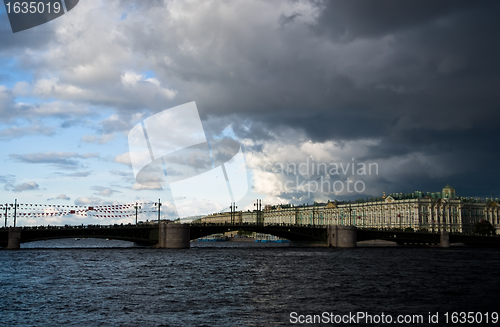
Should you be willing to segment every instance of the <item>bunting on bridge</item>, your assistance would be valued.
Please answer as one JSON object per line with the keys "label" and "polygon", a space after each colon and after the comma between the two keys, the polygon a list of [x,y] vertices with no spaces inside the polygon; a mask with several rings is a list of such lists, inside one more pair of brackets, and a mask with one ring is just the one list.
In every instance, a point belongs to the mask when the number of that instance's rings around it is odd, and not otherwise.
{"label": "bunting on bridge", "polygon": [[[50,204],[32,204],[18,203],[16,209],[16,218],[35,218],[56,217],[60,217],[72,215],[79,217],[112,218],[118,219],[132,217],[136,216],[136,205],[141,206],[138,209],[138,214],[157,213],[157,209],[154,202],[140,202],[136,203],[89,206],[68,205]],[[0,204],[0,213],[3,218],[6,214],[12,217],[13,213],[11,209],[13,209],[15,204],[9,203],[4,204]]]}

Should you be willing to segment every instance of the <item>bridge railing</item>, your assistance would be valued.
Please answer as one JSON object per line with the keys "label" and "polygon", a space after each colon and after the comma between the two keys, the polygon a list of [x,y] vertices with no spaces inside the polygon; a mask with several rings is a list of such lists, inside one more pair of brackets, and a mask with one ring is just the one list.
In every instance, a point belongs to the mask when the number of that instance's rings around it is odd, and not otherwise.
{"label": "bridge railing", "polygon": [[[435,231],[429,230],[420,230],[406,231],[401,229],[395,228],[373,228],[361,227],[361,229],[358,225],[358,229],[364,230],[379,231],[396,232],[400,232],[430,234],[440,234],[441,232],[442,231],[434,230]],[[498,234],[491,234],[487,235],[470,232],[449,232],[451,236],[452,235],[462,235],[481,236],[496,237],[500,237],[500,235]]]}
{"label": "bridge railing", "polygon": [[238,223],[231,223],[227,222],[221,223],[199,222],[195,222],[197,223],[192,223],[189,225],[194,226],[245,226],[268,227],[299,227],[304,228],[302,227],[321,228],[326,228],[329,226],[327,225],[317,225],[307,224],[301,225],[303,224],[294,224],[280,223],[270,224],[268,223],[264,224],[250,223],[246,222]]}
{"label": "bridge railing", "polygon": [[[141,223],[136,225],[131,223],[125,224],[99,225],[100,224],[82,225],[73,225],[55,226],[51,225],[43,226],[28,226],[20,227],[24,230],[57,229],[98,229],[121,228],[148,228],[157,227],[157,223],[153,222],[151,223]],[[312,228],[326,228],[330,225],[296,224],[279,223],[271,224],[260,224],[245,222],[231,224],[227,222],[222,223],[200,222],[192,222],[190,226],[241,226],[276,227],[289,227]],[[402,232],[422,233],[433,234],[440,234],[442,231],[422,230],[405,231],[404,229],[394,228],[383,228],[366,227],[354,226],[361,230],[373,231]],[[450,235],[464,235],[479,236],[500,237],[500,235],[486,235],[469,232],[450,232]],[[8,230],[10,227],[0,227],[0,230]]]}
{"label": "bridge railing", "polygon": [[[114,224],[112,225],[75,225],[55,226],[51,225],[31,226],[26,226],[20,227],[24,230],[58,229],[99,229],[122,228],[147,228],[158,227],[153,224],[140,224],[136,225],[130,224]],[[0,230],[7,230],[11,227],[1,227]]]}

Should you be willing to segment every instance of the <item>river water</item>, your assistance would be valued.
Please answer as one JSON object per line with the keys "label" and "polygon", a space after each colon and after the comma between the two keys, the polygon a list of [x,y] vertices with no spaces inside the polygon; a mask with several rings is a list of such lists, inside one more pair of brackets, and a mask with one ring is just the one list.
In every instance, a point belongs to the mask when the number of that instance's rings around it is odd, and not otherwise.
{"label": "river water", "polygon": [[[218,242],[194,242],[190,250],[170,250],[133,247],[127,242],[86,239],[81,241],[69,240],[46,241],[26,244],[18,251],[0,250],[0,326],[288,326],[323,317],[323,325],[356,326],[363,325],[378,326],[389,325],[373,316],[390,315],[393,320],[400,315],[421,315],[424,320],[413,323],[391,322],[395,326],[473,326],[480,317],[466,324],[446,323],[444,314],[464,311],[488,318],[491,326],[491,312],[500,310],[500,258],[498,250],[462,248],[367,248],[345,249],[311,248],[290,248],[286,244]],[[360,320],[334,324],[334,319],[356,314],[360,312],[372,315],[372,321]],[[429,323],[429,316],[437,314],[438,323]]]}

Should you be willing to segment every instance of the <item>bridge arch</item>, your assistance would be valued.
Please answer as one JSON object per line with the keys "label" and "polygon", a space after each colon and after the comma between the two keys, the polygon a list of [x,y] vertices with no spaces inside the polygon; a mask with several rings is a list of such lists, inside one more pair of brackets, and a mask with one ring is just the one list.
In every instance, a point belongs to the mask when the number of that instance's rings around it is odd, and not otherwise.
{"label": "bridge arch", "polygon": [[117,225],[112,227],[108,226],[93,226],[63,227],[37,228],[30,228],[28,227],[22,228],[20,238],[20,243],[25,243],[37,241],[58,239],[91,238],[108,239],[128,241],[143,245],[154,245],[158,243],[158,226],[126,226]]}
{"label": "bridge arch", "polygon": [[192,240],[214,234],[222,233],[241,230],[246,231],[272,235],[287,239],[293,242],[317,242],[321,243],[325,241],[327,237],[327,228],[318,228],[318,226],[277,225],[270,225],[240,224],[236,225],[226,224],[191,224],[190,239]]}

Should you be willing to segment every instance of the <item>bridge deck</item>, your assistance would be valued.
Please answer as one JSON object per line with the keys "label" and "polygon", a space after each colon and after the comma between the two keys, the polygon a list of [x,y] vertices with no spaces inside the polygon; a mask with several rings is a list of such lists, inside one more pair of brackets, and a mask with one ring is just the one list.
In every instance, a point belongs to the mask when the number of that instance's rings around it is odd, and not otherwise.
{"label": "bridge deck", "polygon": [[[117,225],[103,226],[99,225],[77,226],[49,226],[23,227],[21,233],[21,243],[42,240],[64,238],[105,238],[129,241],[147,245],[154,245],[158,243],[158,225]],[[300,225],[288,225],[282,224],[272,225],[250,224],[190,224],[190,240],[214,234],[240,230],[275,235],[296,242],[302,242],[325,243],[328,238],[328,226]],[[396,230],[389,230],[367,229],[358,228],[356,231],[357,241],[361,241],[377,239],[392,241],[402,244],[440,244],[440,233],[407,232]],[[449,234],[450,243],[463,243],[467,245],[500,247],[500,236],[489,236],[458,234]],[[0,247],[7,247],[9,228],[0,228]]]}

